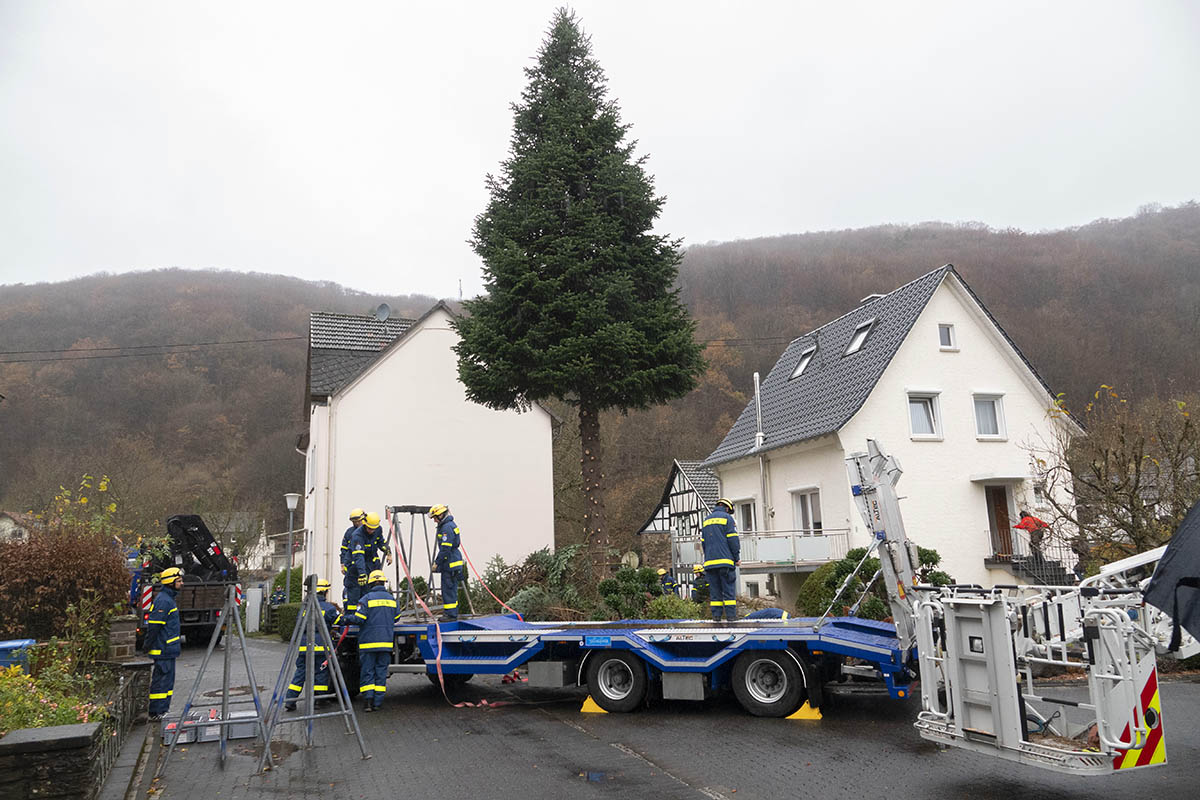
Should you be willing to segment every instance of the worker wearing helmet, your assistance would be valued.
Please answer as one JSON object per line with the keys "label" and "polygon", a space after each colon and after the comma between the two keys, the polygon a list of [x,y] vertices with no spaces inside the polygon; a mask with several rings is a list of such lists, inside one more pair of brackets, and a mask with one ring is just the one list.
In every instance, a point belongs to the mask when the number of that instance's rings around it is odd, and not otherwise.
{"label": "worker wearing helmet", "polygon": [[666,595],[677,595],[678,585],[669,571],[665,568],[661,568],[656,571],[659,576],[661,594]]}
{"label": "worker wearing helmet", "polygon": [[436,549],[434,567],[441,575],[441,589],[443,604],[443,620],[452,621],[458,619],[458,586],[463,570],[464,563],[460,548],[461,542],[460,531],[446,504],[437,504],[430,508],[430,516],[437,522]]}
{"label": "worker wearing helmet", "polygon": [[347,572],[347,583],[353,578],[353,586],[347,599],[347,615],[352,613],[349,608],[352,596],[356,605],[360,594],[364,592],[369,582],[368,578],[373,571],[380,569],[375,545],[380,534],[380,519],[378,514],[372,512],[364,515],[362,524],[351,534],[350,551],[351,562]]}
{"label": "worker wearing helmet", "polygon": [[385,585],[385,576],[382,570],[376,570],[367,575],[368,589],[359,599],[358,607],[354,615],[359,625],[358,638],[360,669],[359,691],[364,703],[364,711],[369,713],[381,708],[386,688],[386,682],[395,633],[395,624],[399,617],[397,602]]}
{"label": "worker wearing helmet", "polygon": [[708,603],[710,598],[710,586],[702,564],[695,564],[693,567],[693,578],[690,596],[692,601],[698,603]]}
{"label": "worker wearing helmet", "polygon": [[[296,707],[295,698],[301,695],[306,677],[306,655],[308,648],[306,616],[302,614],[295,624],[301,627],[299,652],[296,663],[296,671],[286,691],[286,711],[293,711]],[[315,666],[313,684],[313,695],[326,694],[330,691],[328,654],[318,635],[318,640],[312,646]],[[341,615],[335,605],[327,600],[327,594],[331,586],[330,581],[322,579],[317,582],[316,589],[323,618],[326,626],[331,627],[340,621]]]}
{"label": "worker wearing helmet", "polygon": [[154,660],[150,684],[148,712],[152,720],[159,720],[169,711],[175,678],[175,661],[181,651],[181,629],[176,597],[183,583],[182,570],[171,566],[159,575],[161,587],[156,596],[150,613],[144,643],[147,654]]}
{"label": "worker wearing helmet", "polygon": [[351,541],[355,532],[365,519],[367,513],[361,508],[355,508],[350,513],[350,527],[344,532],[341,547],[340,555],[341,571],[343,575],[343,596],[346,614],[353,614],[360,590],[354,565]]}
{"label": "worker wearing helmet", "polygon": [[709,603],[714,623],[722,620],[722,614],[727,621],[734,621],[737,617],[735,581],[735,568],[740,564],[740,543],[735,523],[732,516],[733,506],[731,501],[721,497],[703,522],[701,528],[704,557],[704,569],[707,575],[711,596]]}
{"label": "worker wearing helmet", "polygon": [[383,568],[384,558],[389,566],[392,562],[392,557],[386,534],[383,531],[380,524],[381,520],[379,515],[372,512],[365,515],[363,524],[365,528],[364,544],[368,573]]}

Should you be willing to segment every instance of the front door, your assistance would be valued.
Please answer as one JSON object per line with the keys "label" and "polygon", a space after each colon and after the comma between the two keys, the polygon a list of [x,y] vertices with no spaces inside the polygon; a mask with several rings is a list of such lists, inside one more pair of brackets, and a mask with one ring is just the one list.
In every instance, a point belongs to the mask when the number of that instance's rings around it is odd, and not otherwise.
{"label": "front door", "polygon": [[1007,487],[1001,486],[985,486],[985,492],[992,543],[996,556],[1005,557],[1012,557],[1012,538]]}

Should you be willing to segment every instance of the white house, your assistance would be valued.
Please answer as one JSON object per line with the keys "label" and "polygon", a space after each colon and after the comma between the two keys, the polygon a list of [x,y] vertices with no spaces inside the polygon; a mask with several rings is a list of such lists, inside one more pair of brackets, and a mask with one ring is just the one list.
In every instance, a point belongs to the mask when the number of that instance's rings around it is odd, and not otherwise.
{"label": "white house", "polygon": [[766,581],[768,588],[790,602],[807,572],[870,541],[851,499],[844,463],[846,454],[864,450],[870,437],[898,458],[905,472],[898,487],[909,538],[942,554],[942,568],[958,581],[988,585],[1030,578],[1055,583],[1068,580],[1065,570],[1074,563],[1065,532],[1049,537],[1035,555],[1024,533],[1013,529],[1020,509],[1044,509],[1044,467],[1038,468],[1028,449],[1081,431],[1069,417],[1055,412],[1052,392],[951,264],[943,266],[885,295],[872,296],[851,312],[791,342],[761,385],[761,428],[753,399],[705,464],[718,474],[723,495],[735,502],[739,528],[743,530],[742,591],[748,582]]}
{"label": "white house", "polygon": [[[339,549],[350,511],[357,506],[384,516],[385,507],[447,504],[459,524],[466,553],[481,572],[495,553],[511,562],[553,543],[552,416],[539,406],[527,412],[496,411],[468,400],[457,375],[456,333],[451,326],[452,312],[441,302],[415,321],[329,313],[311,313],[308,376],[309,429],[301,441],[307,464],[303,519],[311,532],[315,567],[340,590]],[[417,575],[429,574],[420,522],[416,526]],[[404,516],[405,547],[411,517]]]}

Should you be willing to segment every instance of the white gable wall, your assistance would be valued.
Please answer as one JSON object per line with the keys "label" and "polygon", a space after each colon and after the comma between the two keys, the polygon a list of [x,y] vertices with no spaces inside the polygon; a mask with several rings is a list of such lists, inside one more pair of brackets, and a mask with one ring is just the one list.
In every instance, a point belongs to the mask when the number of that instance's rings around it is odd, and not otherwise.
{"label": "white gable wall", "polygon": [[[1026,446],[1051,440],[1053,424],[1046,413],[1052,401],[952,275],[937,289],[866,402],[839,433],[847,451],[864,450],[867,438],[875,438],[900,461],[904,473],[898,488],[908,537],[923,546],[935,548],[942,555],[944,568],[957,580],[985,584],[1014,581],[1007,571],[986,569],[984,559],[992,553],[984,485],[1008,485],[1013,525],[1017,520],[1016,511],[1024,505],[1032,505],[1031,458]],[[908,398],[910,392],[938,392],[942,439],[938,441],[915,440],[910,433]],[[977,437],[973,394],[1001,394],[1008,438],[1001,440],[982,440]],[[957,353],[940,349],[938,325],[953,323],[957,340]],[[855,545],[868,543],[857,512],[852,521],[859,531]]]}
{"label": "white gable wall", "polygon": [[[512,562],[540,548],[553,546],[553,488],[550,415],[538,407],[525,413],[495,411],[469,401],[457,376],[457,359],[451,348],[458,341],[447,313],[439,308],[409,331],[384,357],[331,399],[327,424],[320,406],[312,417],[311,446],[317,448],[318,469],[314,473],[317,489],[312,495],[318,566],[325,575],[339,576],[338,551],[350,509],[359,506],[382,515],[384,506],[447,504],[462,530],[464,548],[480,572],[495,553]],[[421,561],[426,557],[419,517],[416,530],[416,549]],[[406,547],[409,518],[402,515]],[[428,567],[419,566],[416,574],[428,575]]]}

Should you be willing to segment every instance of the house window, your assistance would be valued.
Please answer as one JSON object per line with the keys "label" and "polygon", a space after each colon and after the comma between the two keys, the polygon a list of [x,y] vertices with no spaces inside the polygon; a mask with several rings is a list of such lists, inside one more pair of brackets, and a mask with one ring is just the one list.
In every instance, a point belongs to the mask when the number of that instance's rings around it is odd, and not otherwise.
{"label": "house window", "polygon": [[940,439],[942,435],[938,395],[934,393],[909,393],[908,400],[910,418],[911,436],[915,439]]}
{"label": "house window", "polygon": [[846,349],[844,355],[849,355],[859,351],[867,338],[872,329],[875,319],[872,319],[859,324],[856,328]]}
{"label": "house window", "polygon": [[757,582],[746,582],[746,588],[748,596],[752,598],[756,598],[760,596],[760,584]]}
{"label": "house window", "polygon": [[958,350],[954,326],[953,324],[939,324],[939,341],[940,349],[945,350]]}
{"label": "house window", "polygon": [[1049,508],[1045,484],[1039,481],[1033,484],[1034,507],[1040,510],[1045,510]]}
{"label": "house window", "polygon": [[789,377],[789,380],[799,377],[808,365],[817,349],[815,346],[806,350],[801,354],[799,362]]}
{"label": "house window", "polygon": [[752,500],[743,502],[735,503],[735,517],[739,531],[752,531],[756,530],[755,521],[755,505]]}
{"label": "house window", "polygon": [[822,528],[821,508],[818,490],[800,490],[792,493],[794,527],[798,530],[805,533],[819,533]]}
{"label": "house window", "polygon": [[1000,395],[974,395],[974,404],[977,433],[977,437],[983,439],[1004,439],[1006,435],[1003,412],[1002,399]]}

